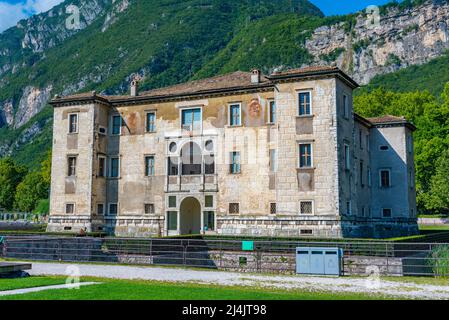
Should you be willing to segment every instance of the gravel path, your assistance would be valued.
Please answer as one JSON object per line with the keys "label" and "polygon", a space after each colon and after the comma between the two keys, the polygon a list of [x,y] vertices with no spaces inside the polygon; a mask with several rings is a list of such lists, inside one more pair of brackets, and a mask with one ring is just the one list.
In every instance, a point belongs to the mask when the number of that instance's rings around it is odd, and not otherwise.
{"label": "gravel path", "polygon": [[289,276],[263,275],[235,273],[229,272],[185,269],[175,268],[147,267],[112,265],[70,264],[48,263],[32,263],[32,269],[29,273],[33,275],[67,275],[79,270],[81,276],[121,279],[135,279],[174,282],[189,282],[229,286],[252,286],[292,290],[327,291],[344,293],[348,292],[386,295],[401,298],[428,299],[449,299],[449,286],[418,284],[410,282],[389,281],[385,280],[371,281],[364,278]]}

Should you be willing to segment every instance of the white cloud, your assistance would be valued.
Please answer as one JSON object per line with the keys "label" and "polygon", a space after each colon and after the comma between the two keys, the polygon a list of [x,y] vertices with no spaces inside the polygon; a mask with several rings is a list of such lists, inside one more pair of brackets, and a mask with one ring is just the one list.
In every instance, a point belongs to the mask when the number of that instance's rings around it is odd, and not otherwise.
{"label": "white cloud", "polygon": [[24,19],[32,15],[47,11],[56,5],[62,2],[64,0],[27,0],[19,3],[13,4],[0,0],[0,33],[10,27],[14,26],[19,20]]}

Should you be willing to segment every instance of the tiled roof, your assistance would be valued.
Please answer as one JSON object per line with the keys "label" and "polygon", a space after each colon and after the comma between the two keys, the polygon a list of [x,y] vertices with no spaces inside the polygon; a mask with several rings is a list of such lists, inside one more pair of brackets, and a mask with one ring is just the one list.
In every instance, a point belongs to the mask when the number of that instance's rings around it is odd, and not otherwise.
{"label": "tiled roof", "polygon": [[252,73],[248,72],[238,71],[231,73],[205,79],[197,80],[171,86],[152,90],[139,93],[138,97],[133,97],[129,95],[121,95],[109,96],[94,94],[93,92],[76,94],[64,97],[58,97],[51,101],[55,104],[75,100],[98,98],[102,100],[107,100],[113,103],[116,102],[118,103],[124,100],[138,100],[148,98],[162,98],[204,94],[225,91],[229,91],[243,89],[254,89],[274,85],[277,77],[306,76],[315,73],[337,72],[343,74],[354,86],[358,85],[351,79],[342,73],[337,67],[319,66],[314,66],[297,69],[293,69],[274,73],[270,76],[265,76],[261,74],[259,83],[251,83],[251,77]]}
{"label": "tiled roof", "polygon": [[407,121],[404,117],[400,117],[389,115],[384,115],[386,116],[371,118],[367,118],[368,121],[374,124],[391,123],[405,122]]}

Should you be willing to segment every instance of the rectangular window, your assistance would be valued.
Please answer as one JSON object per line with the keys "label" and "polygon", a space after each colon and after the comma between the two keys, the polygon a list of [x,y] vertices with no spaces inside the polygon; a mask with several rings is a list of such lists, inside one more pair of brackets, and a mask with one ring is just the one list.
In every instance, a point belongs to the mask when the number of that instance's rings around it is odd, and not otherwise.
{"label": "rectangular window", "polygon": [[299,101],[299,116],[310,115],[311,115],[311,92],[300,92],[298,93]]}
{"label": "rectangular window", "polygon": [[77,157],[73,156],[69,156],[68,159],[68,177],[72,177],[76,176],[76,169],[77,161]]}
{"label": "rectangular window", "polygon": [[380,187],[383,188],[388,188],[392,185],[391,184],[390,170],[380,170]]}
{"label": "rectangular window", "polygon": [[349,100],[347,95],[343,95],[343,104],[344,116],[345,118],[349,118],[350,114]]}
{"label": "rectangular window", "polygon": [[229,203],[229,214],[239,214],[240,210],[239,212],[239,203]]}
{"label": "rectangular window", "polygon": [[106,175],[106,158],[104,157],[99,157],[98,160],[98,177],[105,177]]}
{"label": "rectangular window", "polygon": [[65,210],[66,214],[74,214],[75,212],[75,204],[73,203],[67,203],[65,206]]}
{"label": "rectangular window", "polygon": [[351,215],[352,213],[352,205],[351,201],[347,201],[346,204],[346,213],[347,215]]}
{"label": "rectangular window", "polygon": [[213,206],[213,196],[209,195],[205,196],[205,207],[210,208],[214,207]]}
{"label": "rectangular window", "polygon": [[362,161],[360,161],[360,184],[363,189],[364,186],[364,162]]}
{"label": "rectangular window", "polygon": [[204,214],[204,231],[214,231],[215,229],[215,212],[213,211],[205,211]]}
{"label": "rectangular window", "polygon": [[97,214],[100,215],[104,215],[104,205],[103,203],[99,203],[98,205],[97,203]]}
{"label": "rectangular window", "polygon": [[312,166],[312,145],[310,144],[300,144],[299,147],[299,167],[302,168],[311,168]]}
{"label": "rectangular window", "polygon": [[154,214],[155,212],[155,207],[153,203],[146,203],[144,206],[145,214]]}
{"label": "rectangular window", "polygon": [[169,202],[168,206],[170,207],[168,208],[176,208],[177,206],[177,200],[176,196],[169,196],[168,200]]}
{"label": "rectangular window", "polygon": [[117,215],[118,213],[118,204],[116,203],[109,203],[108,214],[111,215]]}
{"label": "rectangular window", "polygon": [[146,132],[155,132],[156,130],[156,113],[154,112],[148,112],[146,115]]}
{"label": "rectangular window", "polygon": [[312,215],[313,213],[313,201],[300,201],[300,214],[305,215]]}
{"label": "rectangular window", "polygon": [[178,170],[179,166],[178,162],[178,158],[173,157],[169,157],[168,160],[168,175],[171,176],[177,176],[178,174]]}
{"label": "rectangular window", "polygon": [[276,103],[274,100],[270,100],[272,101],[269,101],[269,123],[276,123],[277,120]]}
{"label": "rectangular window", "polygon": [[145,174],[147,177],[156,175],[155,174],[155,160],[154,156],[146,156],[145,159]]}
{"label": "rectangular window", "polygon": [[123,125],[122,117],[119,115],[114,115],[113,117],[112,115],[112,119],[111,134],[114,135],[120,135],[121,133],[122,123]]}
{"label": "rectangular window", "polygon": [[240,126],[241,124],[241,105],[239,104],[233,104],[229,105],[229,125],[232,126]]}
{"label": "rectangular window", "polygon": [[369,135],[366,135],[366,147],[367,151],[370,151],[370,142]]}
{"label": "rectangular window", "polygon": [[270,203],[270,214],[276,214],[277,212],[277,204],[275,203]]}
{"label": "rectangular window", "polygon": [[369,167],[367,170],[367,176],[368,186],[371,187],[372,185],[371,170]]}
{"label": "rectangular window", "polygon": [[387,208],[383,208],[382,211],[382,216],[385,218],[391,218],[392,216],[392,210],[388,208],[387,210]]}
{"label": "rectangular window", "polygon": [[350,162],[350,148],[348,144],[345,144],[344,147],[344,156],[345,170],[350,170],[351,163]]}
{"label": "rectangular window", "polygon": [[230,173],[233,174],[237,174],[241,172],[240,161],[240,152],[232,152],[231,154],[231,158]]}
{"label": "rectangular window", "polygon": [[201,108],[195,108],[193,109],[185,109],[181,111],[181,125],[183,130],[190,131],[197,130],[201,130],[202,124],[202,117]]}
{"label": "rectangular window", "polygon": [[205,174],[215,174],[215,158],[213,154],[209,155],[204,156],[204,160],[205,164],[204,163],[205,169]]}
{"label": "rectangular window", "polygon": [[167,227],[169,231],[177,231],[178,225],[178,216],[176,211],[168,211],[167,214]]}
{"label": "rectangular window", "polygon": [[114,157],[110,158],[110,169],[109,167],[110,177],[112,178],[116,178],[120,177],[120,161],[119,157]]}
{"label": "rectangular window", "polygon": [[76,113],[74,114],[69,114],[69,133],[74,134],[74,133],[78,133],[78,114]]}
{"label": "rectangular window", "polygon": [[270,149],[269,152],[270,164],[269,162],[270,168],[270,172],[272,173],[277,172],[277,153],[275,149]]}
{"label": "rectangular window", "polygon": [[364,150],[363,149],[363,141],[362,136],[363,138],[362,133],[362,132],[363,131],[359,130],[359,143],[360,149]]}

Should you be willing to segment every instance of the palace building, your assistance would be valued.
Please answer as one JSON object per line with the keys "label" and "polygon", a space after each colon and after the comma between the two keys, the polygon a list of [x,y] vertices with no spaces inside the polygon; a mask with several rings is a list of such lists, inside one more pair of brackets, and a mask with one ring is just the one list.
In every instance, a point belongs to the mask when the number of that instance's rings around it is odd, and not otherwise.
{"label": "palace building", "polygon": [[390,116],[367,119],[353,112],[353,91],[358,84],[336,67],[309,67],[264,75],[259,71],[233,73],[139,93],[137,80],[131,83],[130,95],[106,96],[94,92],[54,98],[51,103],[54,107],[53,153],[50,211],[48,231],[58,232],[101,231],[116,236],[149,237],[195,234],[238,235],[253,236],[343,238],[356,237],[383,238],[416,234],[418,230],[414,178],[413,124],[402,118]]}

